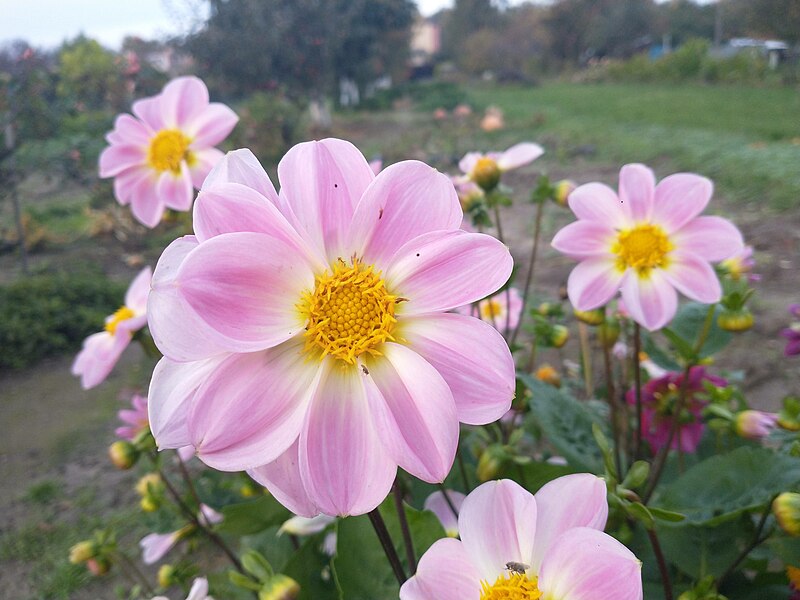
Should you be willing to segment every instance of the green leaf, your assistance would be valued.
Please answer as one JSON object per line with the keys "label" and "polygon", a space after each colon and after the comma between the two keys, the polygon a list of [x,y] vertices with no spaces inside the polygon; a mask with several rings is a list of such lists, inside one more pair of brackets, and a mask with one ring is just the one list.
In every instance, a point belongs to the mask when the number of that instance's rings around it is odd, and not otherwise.
{"label": "green leaf", "polygon": [[715,525],[735,518],[744,513],[765,507],[772,497],[783,491],[796,487],[800,481],[800,460],[789,456],[778,454],[763,448],[741,447],[729,453],[715,456],[695,465],[664,488],[657,503],[659,507],[685,514],[689,523]]}
{"label": "green leaf", "polygon": [[628,515],[642,523],[646,529],[651,530],[655,528],[655,521],[653,516],[646,506],[637,501],[623,506]]}
{"label": "green leaf", "polygon": [[241,558],[242,565],[245,570],[259,581],[263,583],[274,575],[274,570],[268,561],[257,551],[252,549],[245,552]]}
{"label": "green leaf", "polygon": [[603,455],[595,442],[592,426],[596,421],[587,407],[563,391],[538,381],[526,374],[518,374],[519,378],[528,386],[532,393],[530,401],[531,411],[530,416],[540,428],[544,437],[568,462],[572,466],[580,470],[600,474],[603,470]]}
{"label": "green leaf", "polygon": [[324,538],[327,532],[309,537],[288,561],[282,572],[296,581],[300,586],[300,594],[297,600],[335,600],[338,596],[330,565],[332,559],[324,554],[321,549]]}
{"label": "green leaf", "polygon": [[659,520],[675,523],[686,520],[686,515],[674,511],[670,511],[652,506],[648,508],[653,517]]}
{"label": "green leaf", "polygon": [[[671,330],[685,340],[690,340],[693,346],[704,325],[709,308],[707,305],[691,302],[681,306],[671,324]],[[723,310],[721,306],[716,306],[707,338],[699,353],[699,357],[707,357],[720,351],[732,340],[732,334],[720,328],[717,324],[717,318]]]}
{"label": "green leaf", "polygon": [[729,521],[717,527],[704,527],[688,525],[659,526],[657,531],[665,556],[677,567],[692,578],[700,578],[706,575],[721,576],[741,552],[741,548],[751,540],[753,527],[750,518],[740,516],[739,520]]}
{"label": "green leaf", "polygon": [[694,351],[691,343],[667,327],[664,327],[661,331],[663,335],[667,338],[673,347],[684,360],[689,361],[694,358]]}
{"label": "green leaf", "polygon": [[233,504],[226,506],[221,510],[225,518],[218,527],[218,531],[235,535],[247,535],[257,533],[269,527],[275,526],[290,518],[292,514],[272,497],[266,495],[251,501]]}

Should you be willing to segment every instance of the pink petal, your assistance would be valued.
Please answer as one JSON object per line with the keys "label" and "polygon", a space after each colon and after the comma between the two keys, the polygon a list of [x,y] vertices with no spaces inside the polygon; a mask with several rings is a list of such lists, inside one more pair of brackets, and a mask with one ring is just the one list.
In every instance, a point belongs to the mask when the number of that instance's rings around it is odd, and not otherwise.
{"label": "pink petal", "polygon": [[256,481],[267,488],[274,497],[284,506],[297,515],[310,518],[319,514],[320,510],[310,498],[303,484],[300,473],[299,458],[299,438],[291,445],[289,449],[274,461],[247,471],[248,475]]}
{"label": "pink petal", "polygon": [[470,174],[471,173],[478,161],[483,155],[477,152],[470,152],[465,155],[459,162],[459,169],[463,172],[461,173]]}
{"label": "pink petal", "polygon": [[197,77],[188,76],[175,78],[165,86],[161,94],[161,108],[164,121],[169,127],[177,129],[184,129],[194,116],[200,113],[209,104],[209,95],[205,84]]}
{"label": "pink petal", "polygon": [[[435,492],[426,499],[424,505],[424,509],[434,513],[441,523],[447,535],[455,538],[458,534],[458,519],[457,514],[460,510],[466,497],[463,493],[447,489],[447,499],[441,490]],[[452,511],[455,507],[455,513]]]}
{"label": "pink petal", "polygon": [[298,144],[289,150],[278,165],[278,174],[281,186],[281,195],[296,218],[299,225],[324,250],[331,262],[341,255],[346,245],[348,231],[355,207],[374,176],[366,160],[354,145],[342,140],[328,139]]}
{"label": "pink petal", "polygon": [[459,425],[452,393],[442,377],[434,368],[415,352],[405,346],[389,342],[381,347],[382,355],[364,361],[369,373],[364,373],[367,394],[378,435],[392,458],[399,466],[411,474],[429,483],[442,482],[450,471],[458,444]]}
{"label": "pink petal", "polygon": [[487,424],[500,418],[509,410],[514,396],[515,382],[515,370],[512,355],[502,335],[491,326],[475,318],[446,313],[412,318],[403,321],[400,334],[408,343],[409,347],[418,353],[440,373],[450,388],[455,402],[459,421],[473,425]]}
{"label": "pink petal", "polygon": [[587,473],[564,476],[547,483],[534,495],[538,512],[536,533],[531,566],[534,573],[538,573],[543,560],[557,541],[569,530],[576,527],[587,527],[601,531],[605,528],[608,512],[606,484],[603,479]]}
{"label": "pink petal", "polygon": [[165,208],[164,200],[156,194],[156,182],[151,177],[146,179],[142,179],[137,186],[133,189],[130,204],[133,216],[141,223],[149,228],[153,228],[161,221]]}
{"label": "pink petal", "polygon": [[185,236],[174,241],[164,250],[157,264],[151,283],[152,288],[148,297],[147,315],[150,332],[156,345],[163,354],[176,361],[191,361],[205,358],[222,353],[224,344],[218,341],[220,336],[208,327],[180,294],[174,280],[179,267],[190,251],[197,247],[198,242],[194,236]]}
{"label": "pink petal", "polygon": [[584,220],[579,220],[569,224],[557,232],[551,243],[555,249],[573,259],[579,260],[596,256],[611,256],[611,247],[616,238],[615,232],[607,224]]}
{"label": "pink petal", "polygon": [[189,594],[185,600],[209,600],[208,592],[209,588],[207,580],[204,578],[196,578],[193,582]]}
{"label": "pink petal", "polygon": [[196,394],[188,418],[189,433],[202,461],[215,469],[226,471],[241,471],[276,460],[299,436],[310,397],[315,391],[320,370],[316,364],[308,363],[300,340],[286,343],[262,352],[232,355],[221,362],[207,378]]}
{"label": "pink petal", "polygon": [[163,534],[151,533],[140,540],[139,544],[142,549],[142,559],[145,565],[150,565],[156,563],[170,551],[178,541],[178,532],[171,532],[173,533]]}
{"label": "pink petal", "polygon": [[513,260],[506,246],[491,236],[450,230],[427,233],[412,240],[400,248],[386,270],[386,282],[391,291],[409,300],[401,304],[403,316],[449,310],[480,299],[491,294],[503,285],[511,274]]}
{"label": "pink petal", "polygon": [[633,319],[650,331],[658,330],[668,324],[675,315],[677,308],[677,293],[661,270],[655,269],[650,271],[647,277],[640,277],[635,271],[630,271],[622,283],[621,289],[623,299],[630,314]]}
{"label": "pink petal", "polygon": [[204,189],[223,183],[234,183],[241,184],[258,192],[274,205],[279,207],[280,203],[278,195],[269,177],[258,160],[248,148],[228,152],[209,174],[203,185]]}
{"label": "pink petal", "polygon": [[179,211],[187,211],[191,208],[194,198],[194,194],[191,176],[185,161],[181,161],[181,172],[176,174],[169,170],[162,172],[159,177],[156,187],[156,193],[160,201],[164,202],[166,207]]}
{"label": "pink petal", "polygon": [[225,355],[211,359],[186,363],[179,363],[164,357],[157,364],[152,374],[148,395],[148,416],[151,430],[159,450],[170,449],[178,449],[191,444],[191,437],[187,423],[194,399],[198,389],[224,359]]}
{"label": "pink petal", "polygon": [[132,105],[132,110],[135,116],[140,119],[155,132],[169,127],[166,122],[161,103],[161,95],[154,96],[135,101]]}
{"label": "pink petal", "polygon": [[691,253],[685,252],[672,252],[669,257],[669,263],[663,272],[667,280],[684,295],[701,303],[710,304],[718,302],[722,295],[722,289],[715,271],[706,261]]}
{"label": "pink petal", "polygon": [[522,142],[511,147],[501,154],[497,162],[497,164],[501,171],[506,171],[526,165],[540,157],[544,153],[544,149],[540,146],[536,144],[528,142]]}
{"label": "pink petal", "polygon": [[579,311],[592,310],[608,303],[620,288],[625,272],[618,269],[614,258],[600,257],[585,260],[579,263],[569,275],[567,288],[570,301]]}
{"label": "pink petal", "polygon": [[547,598],[556,598],[566,600],[597,600],[602,599],[625,600],[643,600],[641,562],[622,544],[603,532],[588,528],[575,528],[564,533],[550,549],[544,559],[539,576],[539,586]]}
{"label": "pink petal", "polygon": [[152,269],[148,266],[140,271],[130,284],[125,296],[125,305],[136,313],[143,314],[146,312],[147,300],[150,289],[150,285],[152,277]]}
{"label": "pink petal", "polygon": [[128,114],[121,114],[116,117],[114,125],[114,130],[106,137],[111,144],[130,144],[145,147],[149,146],[153,131],[142,122]]}
{"label": "pink petal", "polygon": [[119,330],[116,335],[112,335],[105,331],[93,334],[85,339],[81,350],[76,357],[71,368],[72,375],[80,376],[83,389],[88,390],[102,383],[107,377],[119,359],[122,353],[132,340],[130,332],[123,330]]}
{"label": "pink petal", "polygon": [[224,153],[215,148],[208,148],[206,149],[192,152],[190,163],[190,171],[192,184],[196,189],[201,189],[207,177],[216,165],[222,161],[224,157]]}
{"label": "pink petal", "polygon": [[189,253],[179,267],[175,282],[182,296],[211,330],[220,334],[220,343],[231,352],[248,352],[266,349],[289,339],[302,331],[306,323],[296,307],[304,290],[313,289],[314,277],[307,264],[293,247],[278,239],[261,233],[235,232],[214,237],[202,243]]}
{"label": "pink petal", "polygon": [[113,145],[105,148],[101,153],[99,159],[99,177],[104,178],[116,176],[128,169],[138,167],[146,164],[147,158],[145,149],[141,146],[127,144],[125,145]]}
{"label": "pink petal", "polygon": [[655,187],[655,177],[651,169],[642,164],[629,164],[622,167],[619,177],[619,198],[623,205],[627,205],[630,215],[635,222],[643,222],[650,221],[653,211]]}
{"label": "pink petal", "polygon": [[452,539],[442,539],[435,542],[420,559],[416,574],[406,581],[400,589],[400,600],[477,600],[481,594],[480,577],[460,541]]}
{"label": "pink petal", "polygon": [[325,514],[343,516],[363,514],[375,509],[388,494],[396,473],[396,464],[389,457],[374,427],[363,383],[361,368],[343,368],[329,359],[324,364],[325,370],[310,407],[299,445],[300,468],[303,483],[310,498]]}
{"label": "pink petal", "polygon": [[736,226],[726,219],[714,216],[702,216],[694,219],[670,236],[672,242],[676,245],[677,249],[688,251],[708,261],[715,262],[723,260],[732,256],[743,249],[744,245],[741,233]]}
{"label": "pink petal", "polygon": [[569,195],[568,200],[569,207],[579,219],[597,222],[613,229],[624,229],[631,225],[629,209],[620,200],[615,192],[606,185],[599,183],[588,183],[578,187]]}
{"label": "pink petal", "polygon": [[146,167],[132,167],[122,172],[114,178],[113,184],[114,188],[114,194],[120,205],[125,206],[130,203],[134,190],[138,186],[149,181],[154,174],[152,170]]}
{"label": "pink petal", "polygon": [[189,148],[196,150],[215,146],[225,140],[236,125],[239,119],[235,112],[223,103],[211,103],[188,121],[185,127],[187,134],[193,138]]}
{"label": "pink petal", "polygon": [[700,214],[705,208],[713,195],[713,183],[708,179],[692,173],[678,173],[665,178],[658,183],[655,190],[655,200],[652,218],[653,222],[662,226],[668,234],[678,230]]}
{"label": "pink petal", "polygon": [[471,561],[477,568],[481,578],[493,583],[500,574],[506,571],[505,564],[510,561],[530,565],[537,520],[537,507],[533,495],[511,480],[485,482],[468,495],[463,504],[459,516],[459,533]]}
{"label": "pink petal", "polygon": [[406,161],[389,166],[380,173],[369,186],[356,207],[348,239],[353,243],[352,249],[369,264],[385,264],[403,244],[422,234],[437,230],[458,229],[462,220],[462,212],[455,189],[449,178],[423,163],[416,161]]}

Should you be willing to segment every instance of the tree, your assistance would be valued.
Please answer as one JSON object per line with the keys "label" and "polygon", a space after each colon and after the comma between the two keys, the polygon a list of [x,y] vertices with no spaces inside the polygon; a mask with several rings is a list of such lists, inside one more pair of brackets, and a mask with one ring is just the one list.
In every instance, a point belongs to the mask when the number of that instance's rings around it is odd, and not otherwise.
{"label": "tree", "polygon": [[502,17],[498,6],[490,0],[456,0],[453,8],[444,15],[442,27],[442,55],[449,59],[459,61],[466,47],[466,40],[471,36],[479,31],[497,29],[502,24]]}
{"label": "tree", "polygon": [[124,79],[117,55],[101,46],[97,41],[80,35],[74,40],[64,44],[59,53],[58,60],[59,82],[57,88],[58,96],[77,105],[82,105],[86,108],[93,109],[103,108],[108,106],[119,107],[125,97]]}

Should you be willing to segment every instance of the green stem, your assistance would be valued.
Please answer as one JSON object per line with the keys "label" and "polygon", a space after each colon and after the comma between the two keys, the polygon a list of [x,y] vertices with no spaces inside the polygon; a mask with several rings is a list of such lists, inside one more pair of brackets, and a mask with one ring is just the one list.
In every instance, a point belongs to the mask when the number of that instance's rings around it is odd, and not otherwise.
{"label": "green stem", "polygon": [[533,245],[523,288],[522,302],[521,306],[520,319],[509,340],[509,344],[513,345],[520,330],[524,318],[534,273],[534,267],[536,260],[541,230],[541,226],[543,214],[543,201],[537,204],[534,229]]}
{"label": "green stem", "polygon": [[642,426],[642,407],[641,384],[641,370],[640,365],[641,343],[641,331],[639,323],[634,321],[634,327],[633,340],[634,344],[633,359],[633,367],[635,387],[636,425],[636,435],[633,456],[633,461],[638,460],[641,455],[642,437],[643,437]]}
{"label": "green stem", "polygon": [[606,383],[607,400],[609,404],[614,448],[614,456],[617,473],[622,474],[620,444],[619,419],[611,359],[610,353],[610,349],[607,344],[601,342],[603,354]]}
{"label": "green stem", "polygon": [[717,582],[718,589],[721,588],[723,583],[735,570],[748,555],[753,550],[771,536],[772,529],[766,535],[762,535],[768,518],[771,513],[772,500],[770,500],[756,528],[755,534],[752,541],[746,546],[724,573],[720,577]]}

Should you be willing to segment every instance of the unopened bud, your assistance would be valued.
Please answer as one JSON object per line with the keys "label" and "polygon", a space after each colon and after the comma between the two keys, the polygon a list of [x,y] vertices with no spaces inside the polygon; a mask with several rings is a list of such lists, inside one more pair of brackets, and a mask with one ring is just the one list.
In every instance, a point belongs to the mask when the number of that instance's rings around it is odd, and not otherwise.
{"label": "unopened bud", "polygon": [[500,168],[494,159],[485,156],[478,159],[470,174],[471,179],[486,192],[493,190],[498,184],[500,180],[501,174]]}
{"label": "unopened bud", "polygon": [[561,206],[567,206],[568,198],[571,193],[577,188],[576,184],[570,180],[561,180],[553,185],[553,200]]}
{"label": "unopened bud", "polygon": [[563,347],[566,343],[569,337],[569,332],[568,328],[563,325],[557,324],[552,327],[551,342],[555,348],[559,348]]}
{"label": "unopened bud", "polygon": [[92,574],[96,576],[100,576],[104,575],[109,571],[110,567],[110,563],[108,559],[103,557],[95,557],[87,560],[86,563],[87,568]]}
{"label": "unopened bud", "polygon": [[732,332],[742,332],[748,330],[753,326],[754,318],[751,312],[746,308],[731,311],[727,310],[723,311],[717,318],[717,324],[721,329]]}
{"label": "unopened bud", "polygon": [[589,325],[595,326],[601,324],[605,319],[605,311],[602,309],[595,309],[587,311],[581,311],[574,308],[574,315],[581,321]]}
{"label": "unopened bud", "polygon": [[79,564],[85,562],[94,556],[96,552],[95,544],[91,541],[85,540],[74,545],[70,548],[69,557],[70,564]]}
{"label": "unopened bud", "polygon": [[771,413],[755,410],[745,410],[736,415],[734,427],[736,433],[742,437],[749,439],[761,439],[768,436],[776,427],[778,422],[778,415],[775,413]]}
{"label": "unopened bud", "polygon": [[481,454],[478,463],[476,471],[478,479],[483,482],[496,478],[500,472],[506,457],[505,451],[499,445],[489,445]]}
{"label": "unopened bud", "polygon": [[549,364],[545,363],[535,371],[535,377],[539,380],[549,384],[555,387],[561,387],[561,379],[557,370]]}
{"label": "unopened bud", "polygon": [[147,496],[156,495],[163,491],[163,483],[159,474],[155,473],[150,473],[140,478],[135,487],[137,493],[141,496]]}
{"label": "unopened bud", "polygon": [[118,468],[124,470],[129,469],[135,465],[138,459],[140,454],[136,447],[131,443],[127,441],[116,441],[109,448],[109,456],[113,464]]}
{"label": "unopened bud", "polygon": [[158,584],[163,588],[167,588],[177,582],[176,576],[176,571],[174,566],[168,564],[164,564],[159,569],[157,575]]}
{"label": "unopened bud", "polygon": [[299,596],[300,590],[300,586],[296,581],[285,575],[278,574],[273,576],[267,581],[259,592],[259,600],[294,600]]}
{"label": "unopened bud", "polygon": [[780,527],[787,533],[792,536],[796,537],[800,536],[800,494],[791,492],[784,492],[775,498],[772,505],[772,510]]}
{"label": "unopened bud", "polygon": [[153,512],[157,511],[160,507],[161,503],[158,497],[151,495],[145,495],[140,500],[140,506],[143,511],[148,512]]}
{"label": "unopened bud", "polygon": [[615,319],[607,319],[597,327],[597,336],[599,341],[603,346],[605,348],[612,348],[619,338],[620,332],[620,327],[619,322]]}

